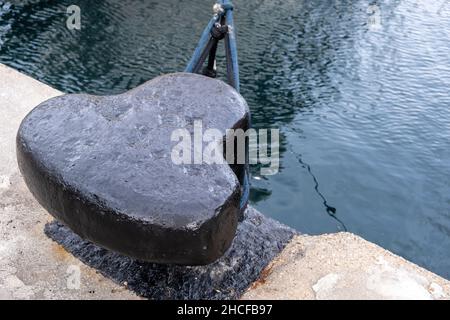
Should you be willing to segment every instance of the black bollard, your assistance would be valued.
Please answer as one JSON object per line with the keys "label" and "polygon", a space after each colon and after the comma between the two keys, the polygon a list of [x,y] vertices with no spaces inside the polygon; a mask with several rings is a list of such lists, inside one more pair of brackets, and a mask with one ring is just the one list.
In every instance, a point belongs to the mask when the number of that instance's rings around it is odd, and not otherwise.
{"label": "black bollard", "polygon": [[243,166],[199,164],[181,165],[173,163],[171,155],[175,143],[170,139],[174,130],[183,128],[192,133],[194,121],[201,120],[203,129],[213,128],[224,132],[228,129],[249,128],[249,111],[246,102],[235,89],[221,81],[190,73],[176,73],[155,78],[128,92],[113,96],[95,96],[80,94],[65,95],[48,100],[36,107],[22,122],[17,137],[17,154],[19,166],[28,187],[39,202],[51,214],[81,237],[101,246],[140,260],[161,263],[188,265],[201,265],[213,262],[225,253],[234,238],[240,214],[241,184],[236,175],[242,176]]}

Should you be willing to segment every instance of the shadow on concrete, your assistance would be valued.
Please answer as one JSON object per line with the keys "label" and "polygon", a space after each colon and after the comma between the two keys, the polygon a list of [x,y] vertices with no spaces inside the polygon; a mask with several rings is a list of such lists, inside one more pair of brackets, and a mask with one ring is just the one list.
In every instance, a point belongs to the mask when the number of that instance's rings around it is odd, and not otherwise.
{"label": "shadow on concrete", "polygon": [[102,248],[82,239],[56,220],[45,225],[45,234],[55,241],[76,257],[89,266],[96,269],[105,276],[122,285],[126,282],[128,289],[141,296],[152,299],[235,299],[240,297],[250,284],[256,280],[261,272],[268,264],[284,247],[291,238],[296,234],[294,230],[271,219],[266,217],[253,208],[248,208],[245,213],[246,218],[238,227],[236,236],[230,249],[218,261],[206,266],[196,266],[192,267],[156,264],[138,261]]}

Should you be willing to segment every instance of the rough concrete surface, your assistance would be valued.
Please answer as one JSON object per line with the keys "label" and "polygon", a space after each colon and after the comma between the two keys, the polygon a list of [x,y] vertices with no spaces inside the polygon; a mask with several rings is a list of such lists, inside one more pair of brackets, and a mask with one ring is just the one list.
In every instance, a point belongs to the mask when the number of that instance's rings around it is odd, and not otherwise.
{"label": "rough concrete surface", "polygon": [[295,237],[277,258],[263,271],[261,276],[243,296],[243,299],[448,299],[450,295],[450,282],[393,254],[378,246],[350,233],[338,233],[328,235],[314,236],[300,235]]}

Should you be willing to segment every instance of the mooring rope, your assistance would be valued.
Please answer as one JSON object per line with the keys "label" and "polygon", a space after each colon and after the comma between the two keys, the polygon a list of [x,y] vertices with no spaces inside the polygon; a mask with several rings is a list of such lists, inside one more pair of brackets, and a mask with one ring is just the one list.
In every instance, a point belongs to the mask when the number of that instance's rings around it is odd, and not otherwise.
{"label": "mooring rope", "polygon": [[[313,172],[311,166],[307,162],[303,160],[302,154],[296,152],[292,144],[290,144],[289,150],[296,159],[301,166],[306,169],[308,173],[311,177],[314,183],[314,188],[315,192],[321,199],[326,212],[328,216],[335,220],[341,227],[343,231],[347,231],[347,228],[345,224],[337,215],[337,209],[334,207],[328,204],[328,201],[325,196],[320,189],[319,182],[317,178]],[[295,134],[299,134],[301,133],[297,130],[292,128],[289,130]]]}
{"label": "mooring rope", "polygon": [[[233,6],[230,0],[220,0],[213,7],[214,14],[204,30],[192,56],[184,72],[199,73],[214,77],[216,76],[215,70],[211,73],[213,67],[215,67],[215,53],[218,41],[224,38],[225,45],[227,76],[227,82],[239,92],[240,88],[238,60],[236,40],[234,28]],[[203,63],[209,55],[208,67],[202,70]]]}
{"label": "mooring rope", "polygon": [[312,171],[311,167],[308,163],[304,162],[301,155],[296,153],[293,150],[292,152],[297,159],[300,165],[305,166],[303,167],[307,169],[308,174],[312,177],[314,184],[314,189],[316,193],[321,199],[327,213],[332,219],[336,220],[345,232],[347,231],[347,228],[343,221],[338,217],[336,213],[337,209],[336,208],[329,205],[327,200],[319,188],[319,183],[316,177]]}

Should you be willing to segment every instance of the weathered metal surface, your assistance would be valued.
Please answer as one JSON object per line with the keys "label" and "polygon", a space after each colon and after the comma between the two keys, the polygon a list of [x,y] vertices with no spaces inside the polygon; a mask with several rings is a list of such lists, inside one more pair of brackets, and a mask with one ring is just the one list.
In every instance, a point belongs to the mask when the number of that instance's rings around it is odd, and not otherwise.
{"label": "weathered metal surface", "polygon": [[244,221],[239,224],[235,238],[231,247],[222,257],[215,262],[206,266],[193,266],[188,267],[141,262],[101,248],[82,239],[58,222],[47,223],[45,230],[46,234],[83,262],[99,271],[105,276],[122,285],[142,296],[153,299],[234,299],[239,297],[259,276],[261,272],[284,247],[296,233],[294,230],[271,219],[264,216],[250,206],[246,211]]}
{"label": "weathered metal surface", "polygon": [[80,94],[60,96],[44,102],[37,107],[23,120],[17,136],[17,154],[19,166],[29,188],[38,201],[55,217],[81,236],[101,246],[145,261],[192,265],[208,264],[219,258],[229,247],[234,237],[239,217],[240,184],[229,165],[212,165],[204,164],[176,165],[171,158],[171,151],[176,142],[171,142],[171,135],[174,129],[187,128],[192,134],[194,121],[201,118],[204,130],[214,128],[224,132],[230,128],[246,128],[248,124],[248,107],[244,99],[231,87],[220,81],[193,74],[179,73],[159,77],[121,95],[100,97]]}

